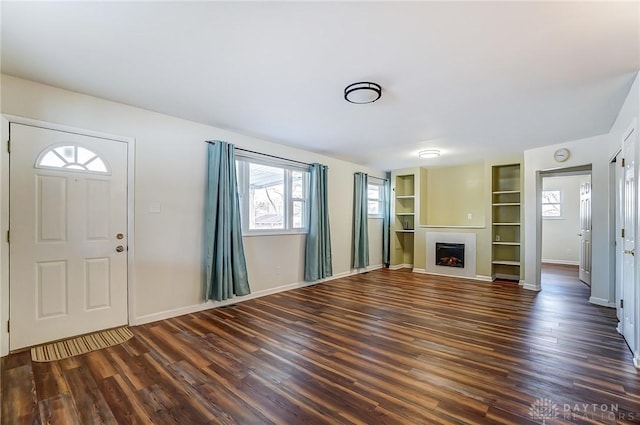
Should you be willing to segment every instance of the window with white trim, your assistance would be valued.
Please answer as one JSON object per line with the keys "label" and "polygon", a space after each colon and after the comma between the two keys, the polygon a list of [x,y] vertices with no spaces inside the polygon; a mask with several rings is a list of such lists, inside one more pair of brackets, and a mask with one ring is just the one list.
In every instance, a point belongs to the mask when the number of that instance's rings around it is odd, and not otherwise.
{"label": "window with white trim", "polygon": [[542,218],[562,218],[563,209],[562,198],[562,192],[559,190],[542,190]]}
{"label": "window with white trim", "polygon": [[306,168],[284,165],[280,163],[251,158],[242,158],[237,160],[238,189],[241,203],[241,217],[243,234],[276,233],[303,233],[307,231],[308,200],[309,186],[309,172]]}
{"label": "window with white trim", "polygon": [[100,158],[97,154],[86,148],[75,145],[59,145],[48,148],[40,153],[36,162],[36,168],[60,169],[109,174],[109,172],[104,160]]}
{"label": "window with white trim", "polygon": [[384,197],[383,194],[383,184],[377,183],[373,183],[369,182],[367,190],[368,208],[368,218],[382,218],[384,209],[383,208]]}

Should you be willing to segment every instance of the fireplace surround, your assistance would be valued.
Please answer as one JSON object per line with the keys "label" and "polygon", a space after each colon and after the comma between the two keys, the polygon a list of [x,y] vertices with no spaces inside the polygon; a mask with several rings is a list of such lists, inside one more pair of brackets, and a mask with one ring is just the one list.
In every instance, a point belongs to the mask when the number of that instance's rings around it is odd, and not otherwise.
{"label": "fireplace surround", "polygon": [[[420,271],[430,274],[463,277],[485,280],[483,276],[476,276],[476,236],[475,232],[440,232],[428,230],[425,235],[426,240],[425,249],[425,269]],[[439,265],[434,260],[437,255],[437,243],[448,245],[452,245],[459,244],[464,245],[464,257],[459,260],[463,260],[461,265],[454,266],[448,265]],[[454,259],[447,262],[456,262]]]}

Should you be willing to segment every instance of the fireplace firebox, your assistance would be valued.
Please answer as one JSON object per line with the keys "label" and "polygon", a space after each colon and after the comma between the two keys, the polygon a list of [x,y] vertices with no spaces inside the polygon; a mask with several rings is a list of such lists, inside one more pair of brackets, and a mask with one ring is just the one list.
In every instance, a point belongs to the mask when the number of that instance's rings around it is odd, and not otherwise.
{"label": "fireplace firebox", "polygon": [[464,268],[464,263],[465,245],[458,243],[444,243],[436,242],[435,259],[435,265],[442,266]]}

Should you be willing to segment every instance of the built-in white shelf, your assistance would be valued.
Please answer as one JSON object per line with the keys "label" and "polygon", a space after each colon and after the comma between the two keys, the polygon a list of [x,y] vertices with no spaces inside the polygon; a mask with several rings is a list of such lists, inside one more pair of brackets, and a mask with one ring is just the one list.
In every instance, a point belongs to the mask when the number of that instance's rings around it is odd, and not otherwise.
{"label": "built-in white shelf", "polygon": [[401,216],[413,216],[416,214],[413,212],[397,212],[396,215]]}
{"label": "built-in white shelf", "polygon": [[415,195],[403,195],[399,196],[394,197],[397,199],[415,199]]}
{"label": "built-in white shelf", "polygon": [[395,230],[396,233],[413,233],[416,231],[413,229],[404,229],[400,230]]}
{"label": "built-in white shelf", "polygon": [[521,272],[521,252],[522,228],[521,224],[522,216],[522,197],[521,164],[501,164],[492,166],[492,195],[491,200],[492,210],[492,276],[512,280],[519,280]]}
{"label": "built-in white shelf", "polygon": [[492,193],[496,195],[503,194],[517,194],[521,192],[518,190],[514,190],[516,191],[493,191]]}
{"label": "built-in white shelf", "polygon": [[521,265],[519,261],[504,260],[494,260],[493,259],[492,264],[502,265],[517,266]]}
{"label": "built-in white shelf", "polygon": [[462,229],[482,229],[486,228],[486,226],[480,225],[475,226],[453,225],[420,225],[417,227],[424,228],[431,228],[436,229],[441,228]]}

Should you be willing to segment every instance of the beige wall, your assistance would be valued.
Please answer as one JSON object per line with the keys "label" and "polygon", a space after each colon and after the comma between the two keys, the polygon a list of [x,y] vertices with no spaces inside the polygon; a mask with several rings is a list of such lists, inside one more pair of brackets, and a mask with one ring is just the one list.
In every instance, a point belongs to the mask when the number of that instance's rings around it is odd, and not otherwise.
{"label": "beige wall", "polygon": [[485,226],[485,205],[488,200],[485,195],[484,162],[456,166],[428,168],[426,178],[426,187],[422,187],[421,196],[425,199],[426,209],[421,216],[420,220],[421,224],[436,226]]}
{"label": "beige wall", "polygon": [[[385,177],[384,172],[310,152],[292,148],[213,127],[4,75],[2,79],[2,113],[25,117],[63,125],[135,138],[135,236],[135,261],[133,267],[135,297],[133,322],[141,322],[187,312],[203,307],[201,270],[202,258],[202,232],[206,163],[206,140],[219,139],[233,143],[237,146],[305,162],[319,162],[329,166],[329,198],[334,276],[351,273],[352,232],[353,172],[362,171],[378,177]],[[303,274],[304,236],[295,235],[245,237],[250,282],[253,291],[266,291],[301,282]],[[371,220],[371,266],[381,265],[381,220]],[[8,285],[5,281],[1,312],[3,320],[8,318],[6,297]],[[149,214],[151,203],[161,203],[162,214]],[[6,277],[7,263],[0,265],[1,274]],[[4,202],[0,207],[5,211],[7,207]]]}
{"label": "beige wall", "polygon": [[[435,168],[411,168],[393,171],[391,180],[397,175],[414,173],[416,177],[416,192],[419,196],[416,200],[416,218],[418,222],[413,237],[413,268],[417,271],[424,271],[426,267],[426,232],[472,233],[476,235],[476,275],[481,278],[489,278],[491,274],[491,227],[489,221],[491,214],[491,166],[495,163],[516,163],[521,161],[520,157],[490,159],[484,162],[458,166]],[[463,186],[462,191],[470,200],[446,193],[440,189],[446,182],[452,180]],[[392,265],[407,263],[401,258],[399,249],[394,250],[393,243],[395,237],[392,226]],[[425,217],[431,208],[442,224],[433,224]],[[457,218],[463,222],[458,224],[444,218],[451,211],[458,211]],[[454,206],[437,211],[439,206],[449,203]],[[428,193],[433,184],[435,194]],[[472,212],[472,220],[467,219],[468,212]],[[392,225],[395,218],[392,213]]]}
{"label": "beige wall", "polygon": [[575,176],[543,177],[543,190],[561,190],[563,198],[563,213],[561,218],[542,219],[542,252],[541,257],[543,262],[566,264],[579,264],[579,257],[580,239],[579,239],[580,185],[591,180],[589,175],[579,175]]}

